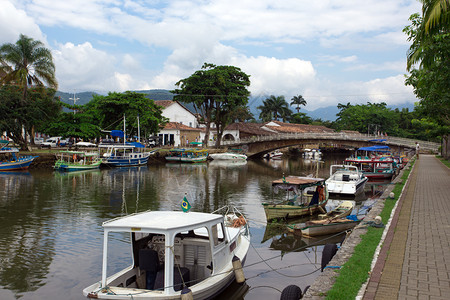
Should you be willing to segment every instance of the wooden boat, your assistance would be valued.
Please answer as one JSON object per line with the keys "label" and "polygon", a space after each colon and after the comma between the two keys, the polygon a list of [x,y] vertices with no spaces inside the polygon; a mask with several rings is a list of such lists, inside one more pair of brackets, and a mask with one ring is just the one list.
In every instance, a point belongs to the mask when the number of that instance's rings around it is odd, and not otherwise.
{"label": "wooden boat", "polygon": [[[250,245],[249,229],[245,219],[236,209],[225,211],[224,215],[193,212],[184,213],[180,211],[149,211],[118,218],[103,223],[104,232],[103,259],[102,277],[100,282],[95,283],[83,290],[84,296],[101,299],[180,299],[183,286],[187,286],[192,292],[194,299],[209,299],[214,297],[226,288],[235,278],[232,260],[239,259],[244,262]],[[108,277],[108,267],[109,235],[114,232],[129,232],[131,236],[131,251],[132,265]]]}
{"label": "wooden boat", "polygon": [[[324,208],[328,200],[328,194],[324,179],[320,178],[289,176],[288,177],[276,180],[272,182],[272,186],[275,193],[279,190],[285,190],[287,195],[286,194],[287,200],[280,203],[263,203],[265,213],[268,220],[275,219],[284,219],[302,217],[302,216],[315,214],[320,212],[325,213],[325,209]],[[315,189],[315,191],[310,194],[303,192],[307,189]],[[294,198],[289,198],[291,193]]]}
{"label": "wooden boat", "polygon": [[293,225],[289,226],[291,230],[296,234],[300,234],[308,237],[326,235],[331,234],[335,234],[341,232],[345,232],[345,231],[353,228],[360,223],[360,220],[349,220],[345,218],[337,219],[327,222],[330,220],[322,220],[323,224],[312,223],[298,224]]}
{"label": "wooden boat", "polygon": [[169,151],[169,153],[165,158],[166,160],[170,162],[174,162],[193,163],[203,162],[207,161],[208,153],[206,149],[186,149],[182,148],[180,149],[176,148],[178,149],[173,149]]}
{"label": "wooden boat", "polygon": [[100,144],[99,149],[102,159],[102,164],[113,167],[124,167],[145,165],[148,163],[149,157],[152,153],[145,151],[145,146],[138,142],[127,142],[124,144]]}
{"label": "wooden boat", "polygon": [[0,140],[0,171],[5,171],[24,170],[28,169],[30,165],[38,156],[33,156],[29,155],[25,156],[18,156],[19,149],[14,147],[9,147],[9,141],[5,140]]}
{"label": "wooden boat", "polygon": [[[345,162],[347,164],[354,165],[369,179],[379,180],[390,179],[394,176],[396,169],[396,164],[394,160],[390,154],[390,148],[386,146],[377,145],[377,146],[364,147],[358,148],[354,156],[346,159]],[[362,150],[367,155],[359,155]],[[389,153],[388,155],[385,154]]]}
{"label": "wooden boat", "polygon": [[363,191],[366,183],[368,179],[356,166],[348,165],[330,165],[330,177],[326,181],[327,188],[330,194],[355,195]]}
{"label": "wooden boat", "polygon": [[98,152],[71,151],[70,151],[61,151],[57,156],[58,158],[54,165],[54,169],[56,170],[69,172],[74,171],[78,171],[94,169],[98,169],[103,160],[99,156]]}
{"label": "wooden boat", "polygon": [[[335,208],[329,212],[325,214],[319,214],[319,219],[337,219],[344,218],[351,214],[351,213],[354,208],[354,202],[350,201],[344,201],[341,203]],[[311,221],[309,222],[313,222],[315,221]]]}

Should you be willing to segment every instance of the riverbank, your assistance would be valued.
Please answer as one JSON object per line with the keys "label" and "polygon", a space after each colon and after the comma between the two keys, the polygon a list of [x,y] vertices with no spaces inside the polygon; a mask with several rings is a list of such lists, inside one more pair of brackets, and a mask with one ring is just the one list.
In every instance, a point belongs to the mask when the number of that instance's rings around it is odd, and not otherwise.
{"label": "riverbank", "polygon": [[[69,150],[68,148],[61,148],[57,149],[35,149],[30,152],[21,152],[20,155],[29,155],[38,156],[29,167],[30,170],[37,169],[48,170],[52,170],[55,163],[57,159],[57,155],[60,151]],[[160,149],[156,149],[156,152],[150,156],[148,164],[162,163],[166,162],[165,158],[169,153],[169,148],[164,148]],[[208,149],[209,154],[221,152],[224,152],[224,150],[218,149]],[[78,149],[81,151],[91,151],[94,149],[88,148],[86,149]]]}

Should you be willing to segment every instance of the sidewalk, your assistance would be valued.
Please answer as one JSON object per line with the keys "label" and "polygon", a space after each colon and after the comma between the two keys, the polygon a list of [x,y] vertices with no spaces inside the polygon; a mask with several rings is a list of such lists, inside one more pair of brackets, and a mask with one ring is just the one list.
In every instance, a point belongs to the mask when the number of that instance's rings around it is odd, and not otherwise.
{"label": "sidewalk", "polygon": [[363,299],[367,300],[380,299],[450,299],[450,170],[433,156],[429,155],[420,155],[420,159],[416,161],[414,169],[399,203],[376,264],[372,273]]}

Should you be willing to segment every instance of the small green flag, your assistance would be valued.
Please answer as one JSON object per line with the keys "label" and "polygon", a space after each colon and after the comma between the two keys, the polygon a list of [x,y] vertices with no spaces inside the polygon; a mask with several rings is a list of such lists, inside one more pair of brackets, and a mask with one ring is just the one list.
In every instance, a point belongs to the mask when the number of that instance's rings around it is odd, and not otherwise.
{"label": "small green flag", "polygon": [[191,206],[186,197],[186,195],[183,199],[182,203],[181,204],[181,205],[183,212],[188,212],[190,210]]}

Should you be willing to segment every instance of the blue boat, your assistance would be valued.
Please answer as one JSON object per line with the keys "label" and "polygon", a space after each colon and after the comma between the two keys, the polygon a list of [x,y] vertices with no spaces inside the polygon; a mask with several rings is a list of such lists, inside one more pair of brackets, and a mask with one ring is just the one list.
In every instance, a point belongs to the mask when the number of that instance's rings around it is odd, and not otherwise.
{"label": "blue boat", "polygon": [[146,165],[152,152],[145,152],[145,147],[143,144],[136,142],[132,143],[128,142],[124,144],[100,144],[99,148],[101,155],[102,160],[102,164],[113,167],[124,167]]}
{"label": "blue boat", "polygon": [[18,148],[8,146],[9,141],[4,140],[0,140],[0,171],[26,170],[34,160],[37,156],[30,156],[32,155],[24,156],[18,156],[19,150]]}

